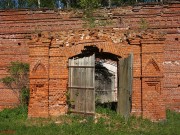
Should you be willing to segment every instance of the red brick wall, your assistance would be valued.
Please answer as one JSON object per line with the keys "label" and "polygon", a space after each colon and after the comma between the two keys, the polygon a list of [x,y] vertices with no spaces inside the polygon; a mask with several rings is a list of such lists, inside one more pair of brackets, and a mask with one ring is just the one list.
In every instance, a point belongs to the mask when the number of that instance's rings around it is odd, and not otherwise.
{"label": "red brick wall", "polygon": [[[180,15],[178,11],[180,10],[180,4],[173,4],[163,5],[129,7],[98,11],[95,15],[102,14],[107,15],[108,19],[111,19],[112,24],[105,27],[113,30],[106,30],[101,37],[101,40],[94,38],[98,36],[94,34],[92,39],[84,41],[78,40],[84,36],[79,34],[89,29],[82,29],[83,23],[81,16],[77,13],[62,11],[56,11],[48,10],[44,11],[14,10],[0,11],[0,53],[1,57],[0,62],[0,78],[7,76],[6,68],[9,63],[17,60],[30,63],[32,72],[31,75],[30,87],[40,95],[43,88],[44,97],[32,95],[32,90],[31,93],[30,107],[36,106],[37,111],[39,109],[40,103],[33,101],[39,101],[45,98],[43,112],[38,111],[34,112],[30,110],[29,116],[36,117],[41,116],[46,117],[49,115],[58,115],[66,112],[65,95],[67,88],[68,69],[63,65],[67,65],[67,60],[69,57],[79,53],[83,49],[84,45],[89,43],[91,44],[96,43],[99,48],[120,56],[126,57],[128,53],[132,51],[134,54],[134,78],[133,85],[134,89],[133,96],[133,108],[132,113],[139,115],[143,115],[148,118],[155,119],[162,119],[164,116],[164,107],[174,110],[179,111],[180,103],[179,99],[180,95],[179,91],[180,80],[179,65],[180,61],[179,54],[180,50],[179,45],[179,29]],[[16,97],[0,82],[0,92],[2,96],[0,98],[0,108],[11,106],[18,103]],[[155,31],[147,34],[142,34],[144,30],[139,30],[137,29],[144,26],[150,31]],[[154,116],[154,112],[149,112],[148,108],[154,107],[160,111]],[[27,43],[31,36],[34,40],[32,46],[28,46]],[[149,104],[154,100],[158,101],[158,97],[162,97],[157,103]],[[165,38],[166,39],[165,43],[162,43],[160,37]],[[126,41],[127,37],[131,45],[128,47]],[[97,30],[103,30],[98,28],[93,32],[97,34]],[[112,37],[108,33],[111,33],[116,36]],[[142,23],[142,17],[145,22],[146,23]],[[54,31],[52,32],[44,32],[42,31]],[[127,46],[116,44],[125,44]],[[147,98],[152,95],[151,99]],[[115,43],[117,47],[113,47]],[[141,44],[143,48],[139,48]],[[35,63],[37,67],[34,69]],[[57,88],[57,85],[62,86]],[[143,93],[141,88],[145,91]],[[152,33],[157,33],[153,35]],[[51,37],[53,38],[51,42]]]}
{"label": "red brick wall", "polygon": [[[81,53],[85,46],[94,45],[99,48],[102,52],[108,52],[124,58],[128,56],[129,53],[133,52],[134,56],[133,71],[134,78],[133,85],[132,110],[132,114],[146,118],[154,120],[161,120],[165,118],[165,106],[164,102],[162,80],[163,76],[164,46],[164,40],[160,42],[160,37],[155,34],[151,33],[146,34],[142,34],[140,39],[137,35],[130,36],[127,38],[132,40],[129,44],[124,37],[124,33],[120,36],[118,34],[126,31],[118,30],[113,30],[112,28],[102,29],[94,29],[83,31],[85,30],[76,30],[76,34],[70,30],[71,31],[52,32],[46,33],[48,32],[42,33],[41,37],[34,38],[29,44],[30,48],[30,62],[31,68],[30,72],[31,88],[31,95],[29,109],[29,117],[38,117],[57,116],[63,114],[67,112],[66,97],[67,88],[68,84],[68,59],[71,57]],[[43,84],[47,84],[46,87],[42,88],[43,93],[39,94],[33,91],[38,88],[38,84]],[[68,38],[75,39],[70,42],[70,40],[67,44],[66,38],[67,34],[61,34],[64,33],[68,33],[73,36]],[[119,42],[114,38],[118,36],[123,40]],[[157,50],[152,51],[152,46],[157,47]],[[60,39],[63,44],[59,44]],[[49,100],[48,104],[44,104]],[[41,101],[44,97],[44,102]],[[89,34],[94,33],[93,36]],[[106,33],[103,36],[102,33]],[[35,98],[34,96],[38,97],[40,98]]]}
{"label": "red brick wall", "polygon": [[164,70],[164,78],[165,76],[164,83],[164,91],[166,104],[166,108],[168,108],[172,110],[180,111],[180,43],[179,38],[180,40],[180,34],[178,33],[171,33],[173,34],[168,34],[166,38],[166,43],[164,57],[165,55],[165,61],[163,62]]}
{"label": "red brick wall", "polygon": [[[28,40],[22,38],[17,35],[9,34],[5,35],[1,34],[3,35],[0,35],[0,79],[4,77],[8,76],[7,67],[12,61],[20,61],[29,63],[29,54],[28,49],[29,51],[26,41]],[[15,106],[19,103],[18,99],[18,95],[13,92],[0,82],[0,110],[6,107],[11,107]],[[0,32],[2,28],[1,26],[0,30]]]}

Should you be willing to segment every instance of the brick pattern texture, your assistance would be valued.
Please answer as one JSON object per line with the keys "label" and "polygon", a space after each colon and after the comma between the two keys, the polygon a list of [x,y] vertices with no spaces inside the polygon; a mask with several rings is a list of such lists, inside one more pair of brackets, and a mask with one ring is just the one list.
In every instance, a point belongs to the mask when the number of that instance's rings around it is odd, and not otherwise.
{"label": "brick pattern texture", "polygon": [[[161,5],[155,5],[117,8],[113,9],[102,9],[94,14],[97,18],[97,23],[99,20],[98,16],[104,15],[107,20],[110,20],[110,25],[104,26],[99,26],[95,28],[84,28],[85,23],[82,19],[82,14],[71,11],[33,10],[35,11],[25,10],[12,10],[0,11],[0,53],[1,57],[0,62],[0,78],[8,75],[6,66],[7,67],[11,61],[20,61],[30,63],[30,90],[29,117],[44,117],[61,115],[67,113],[66,96],[68,81],[68,59],[73,56],[80,54],[84,47],[94,45],[99,48],[102,52],[108,52],[123,58],[127,57],[129,53],[133,52],[134,56],[133,69],[133,83],[132,106],[132,114],[156,121],[165,119],[165,109],[180,111],[180,74],[179,70],[180,64],[180,47],[179,43],[180,33],[179,25],[180,19],[180,4],[176,3],[172,3],[165,6]],[[0,82],[0,109],[11,107],[18,105],[17,97]]]}

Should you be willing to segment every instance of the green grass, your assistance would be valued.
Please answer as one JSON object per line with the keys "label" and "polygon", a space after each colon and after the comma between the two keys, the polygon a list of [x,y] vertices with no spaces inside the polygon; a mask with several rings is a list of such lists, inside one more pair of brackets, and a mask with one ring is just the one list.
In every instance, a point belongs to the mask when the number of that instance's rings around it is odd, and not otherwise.
{"label": "green grass", "polygon": [[29,119],[27,117],[27,108],[23,108],[19,107],[14,109],[6,109],[0,112],[0,134],[29,135],[180,135],[180,114],[171,111],[167,111],[167,120],[162,122],[156,123],[150,122],[149,120],[145,120],[141,118],[132,117],[125,121],[125,119],[118,115],[114,112],[108,109],[105,109],[98,106],[97,111],[96,118],[92,117],[88,117],[69,114],[55,118],[41,119],[43,118]]}

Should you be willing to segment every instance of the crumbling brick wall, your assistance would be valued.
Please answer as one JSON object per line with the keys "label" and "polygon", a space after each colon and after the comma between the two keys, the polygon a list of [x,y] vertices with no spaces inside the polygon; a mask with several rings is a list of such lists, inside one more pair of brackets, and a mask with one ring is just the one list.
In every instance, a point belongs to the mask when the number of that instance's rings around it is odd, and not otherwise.
{"label": "crumbling brick wall", "polygon": [[[143,117],[148,118],[154,120],[160,120],[165,119],[165,108],[163,92],[163,87],[162,82],[163,76],[164,46],[164,39],[158,36],[154,33],[149,33],[145,34],[137,33],[129,34],[128,36],[124,34],[126,31],[120,29],[106,28],[99,28],[87,30],[81,29],[57,32],[45,32],[41,33],[41,37],[37,37],[32,40],[29,44],[30,54],[30,63],[31,67],[30,72],[30,90],[31,96],[29,106],[29,117],[40,117],[57,116],[63,114],[67,112],[66,97],[68,82],[68,59],[73,56],[80,54],[84,47],[94,45],[99,48],[102,52],[106,52],[114,54],[123,58],[127,57],[129,53],[133,52],[134,56],[133,69],[133,84],[132,107],[132,113],[138,116],[142,115]],[[157,49],[156,50],[152,49],[154,45]]]}
{"label": "crumbling brick wall", "polygon": [[[134,77],[133,86],[135,89],[133,95],[134,100],[132,112],[138,115],[143,115],[149,118],[161,118],[165,116],[163,111],[161,116],[158,111],[155,117],[153,116],[154,112],[145,111],[155,106],[156,110],[163,110],[163,106],[178,111],[180,106],[179,103],[180,76],[179,69],[179,24],[180,20],[179,16],[180,4],[176,3],[172,3],[167,5],[155,5],[130,7],[100,10],[96,15],[102,14],[111,21],[111,24],[105,28],[117,29],[127,36],[128,34],[133,35],[133,32],[129,33],[132,29],[138,37],[143,39],[133,38],[128,38],[127,43],[132,44],[142,45],[142,59],[139,58],[141,53],[135,53],[134,61],[138,63],[142,60],[143,65],[135,64],[136,67],[134,71],[139,77]],[[30,88],[40,92],[45,89],[50,91],[44,93],[46,98],[33,95],[36,100],[46,99],[44,102],[44,110],[42,114],[37,109],[37,116],[59,115],[61,112],[65,113],[66,109],[64,93],[67,88],[67,83],[68,69],[62,66],[67,64],[67,59],[74,54],[74,50],[65,49],[62,43],[62,39],[55,33],[42,34],[43,31],[51,31],[55,32],[62,31],[61,36],[69,35],[75,31],[81,29],[82,30],[84,23],[81,19],[82,15],[78,13],[61,11],[43,10],[45,11],[15,10],[2,11],[0,13],[0,47],[1,53],[0,79],[8,74],[6,67],[11,61],[15,61],[17,60],[30,63],[31,67],[36,65],[37,68],[31,69],[34,73],[38,71],[39,77],[31,76]],[[16,105],[18,103],[16,98],[1,82],[0,87],[1,96],[0,99],[0,108]],[[69,46],[72,44],[77,44],[78,39],[68,36],[63,44]],[[152,34],[147,34],[147,37],[143,36],[143,38],[138,33],[146,33],[146,29],[153,31],[152,33],[158,33],[158,38]],[[158,103],[162,104],[162,106],[157,104],[149,104],[152,100],[157,99],[162,96],[161,100]],[[32,39],[43,40],[41,41],[34,41],[34,45],[27,45],[31,36]],[[124,36],[122,39],[116,38],[122,35],[117,35],[112,42],[123,42]],[[56,56],[63,52],[62,54],[70,54],[67,56]],[[114,51],[109,51],[113,53],[119,52],[114,47]],[[37,79],[43,79],[40,81],[33,81],[34,77]],[[154,88],[156,92],[153,94],[150,90]],[[103,40],[108,39],[108,34],[106,35]],[[159,37],[165,38],[165,42],[158,40],[164,40]],[[63,70],[58,70],[53,68],[62,68]],[[148,91],[142,92],[141,88]],[[98,41],[90,40],[90,41],[95,43]],[[60,39],[55,41],[51,38]],[[43,60],[38,63],[39,58]],[[30,101],[30,108],[33,106]],[[54,47],[49,47],[51,43]],[[54,49],[59,45],[59,49]],[[146,69],[148,64],[150,69]],[[35,116],[33,112],[30,116]],[[50,62],[49,66],[45,65]],[[57,104],[61,105],[60,109]],[[69,30],[69,34],[65,32]],[[148,96],[153,97],[147,99]],[[51,35],[48,38],[47,34]],[[83,49],[84,45],[80,47]],[[61,87],[56,88],[57,85]],[[47,58],[51,55],[50,59]],[[44,37],[41,35],[47,35]],[[139,49],[135,49],[134,52]]]}

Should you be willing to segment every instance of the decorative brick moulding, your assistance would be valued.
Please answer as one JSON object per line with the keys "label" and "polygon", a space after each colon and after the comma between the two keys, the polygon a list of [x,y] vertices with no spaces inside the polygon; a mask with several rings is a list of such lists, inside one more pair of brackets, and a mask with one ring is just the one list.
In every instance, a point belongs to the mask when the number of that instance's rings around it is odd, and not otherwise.
{"label": "decorative brick moulding", "polygon": [[[0,11],[0,53],[1,57],[0,62],[0,78],[7,76],[7,67],[11,61],[20,61],[30,63],[30,98],[28,112],[28,117],[41,117],[58,116],[67,113],[68,109],[67,101],[68,81],[69,77],[68,61],[69,59],[82,53],[88,47],[95,47],[97,52],[103,54],[116,56],[120,59],[127,58],[131,52],[133,55],[133,73],[132,96],[132,104],[131,115],[141,116],[155,121],[166,120],[166,109],[170,109],[179,112],[180,108],[180,47],[179,43],[180,33],[180,3],[170,3],[165,6],[161,5],[151,5],[110,9],[102,9],[94,15],[99,16],[103,14],[105,19],[111,21],[110,25],[104,26],[98,26],[95,28],[84,28],[85,23],[81,18],[81,14],[70,11],[58,11],[46,10],[48,11],[12,10]],[[18,98],[0,82],[0,109],[17,106],[18,104]],[[96,23],[99,21],[98,16]]]}
{"label": "decorative brick moulding", "polygon": [[[51,32],[42,32],[40,37],[33,38],[31,42],[29,42],[30,72],[30,93],[29,114],[28,112],[29,117],[41,117],[56,116],[67,113],[66,96],[67,89],[68,83],[68,59],[76,55],[81,54],[85,47],[90,46],[95,46],[102,52],[100,53],[107,52],[116,55],[122,58],[126,58],[130,53],[134,53],[133,72],[133,79],[132,110],[132,114],[146,118],[154,120],[161,120],[165,119],[165,106],[163,92],[163,66],[162,64],[164,60],[164,41],[165,39],[152,32],[144,34],[139,33],[137,34],[125,36],[124,31],[119,29],[107,28],[99,28],[101,29],[81,30],[71,31]],[[67,38],[65,37],[68,35],[72,35]],[[152,48],[157,48],[156,50],[152,50]]]}

